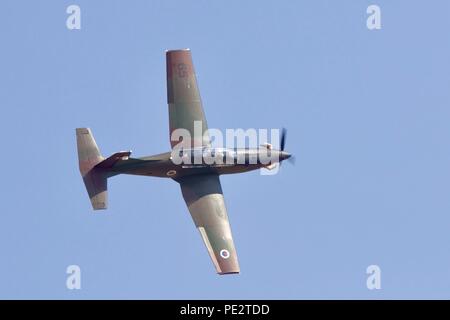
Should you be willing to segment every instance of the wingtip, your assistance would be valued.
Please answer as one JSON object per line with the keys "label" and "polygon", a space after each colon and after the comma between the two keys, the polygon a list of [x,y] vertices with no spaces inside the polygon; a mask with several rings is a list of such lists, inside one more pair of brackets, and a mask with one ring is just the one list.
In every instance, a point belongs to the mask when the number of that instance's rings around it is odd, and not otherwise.
{"label": "wingtip", "polygon": [[180,49],[169,49],[164,52],[167,54],[176,52],[180,52],[191,51],[190,48],[184,48]]}
{"label": "wingtip", "polygon": [[74,129],[76,130],[76,134],[86,134],[90,132],[90,128],[85,127],[82,127]]}
{"label": "wingtip", "polygon": [[240,271],[232,271],[228,272],[218,272],[219,275],[231,275],[240,274]]}

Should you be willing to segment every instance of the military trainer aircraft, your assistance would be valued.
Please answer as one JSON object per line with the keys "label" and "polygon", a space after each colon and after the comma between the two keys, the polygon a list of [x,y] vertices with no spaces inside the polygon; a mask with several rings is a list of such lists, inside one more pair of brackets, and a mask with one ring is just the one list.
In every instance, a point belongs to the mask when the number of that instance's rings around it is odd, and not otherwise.
{"label": "military trainer aircraft", "polygon": [[[138,158],[130,157],[131,151],[120,151],[105,159],[101,154],[99,149],[89,128],[76,128],[79,168],[94,210],[107,209],[107,179],[118,174],[127,174],[171,178],[180,184],[182,194],[195,224],[199,231],[218,274],[235,274],[240,272],[239,265],[230,227],[219,176],[223,174],[240,173],[265,167],[269,168],[292,156],[284,150],[286,133],[284,128],[280,140],[280,150],[276,150],[268,143],[259,148],[212,148],[198,87],[190,50],[182,49],[166,51],[167,93],[169,112],[169,121],[172,151],[156,155]],[[261,160],[268,152],[270,156],[270,163]],[[199,124],[201,129],[199,135],[194,132]],[[188,139],[179,132],[175,134],[177,130],[188,135]]]}

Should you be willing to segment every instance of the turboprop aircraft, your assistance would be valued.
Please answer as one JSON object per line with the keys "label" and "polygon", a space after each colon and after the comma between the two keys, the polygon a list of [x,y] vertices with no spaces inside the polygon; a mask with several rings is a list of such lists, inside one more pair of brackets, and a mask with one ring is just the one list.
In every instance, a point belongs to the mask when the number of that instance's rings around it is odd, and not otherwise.
{"label": "turboprop aircraft", "polygon": [[127,174],[170,178],[180,184],[182,194],[195,224],[199,231],[218,274],[235,274],[240,272],[239,265],[219,177],[223,174],[239,173],[262,168],[270,169],[292,156],[284,151],[286,132],[283,128],[280,142],[280,150],[276,150],[268,143],[258,148],[216,148],[212,147],[198,88],[190,49],[166,51],[167,90],[169,114],[170,139],[172,151],[147,157],[135,158],[130,157],[131,151],[120,151],[105,159],[101,154],[99,149],[89,128],[76,128],[79,168],[94,210],[107,209],[107,178],[120,174]]}

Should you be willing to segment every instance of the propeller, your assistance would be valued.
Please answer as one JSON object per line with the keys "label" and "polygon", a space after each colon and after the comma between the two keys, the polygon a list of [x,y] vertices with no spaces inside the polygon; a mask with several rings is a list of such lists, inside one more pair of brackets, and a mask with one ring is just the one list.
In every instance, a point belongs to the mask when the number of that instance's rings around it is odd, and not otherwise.
{"label": "propeller", "polygon": [[281,151],[284,151],[286,138],[287,132],[288,131],[284,128],[282,128],[282,132],[280,140],[280,147]]}
{"label": "propeller", "polygon": [[[285,147],[287,134],[287,130],[284,128],[282,128],[282,130],[280,140],[280,150],[283,151],[284,151]],[[292,164],[295,165],[295,158],[294,156],[290,156],[290,157],[286,159]],[[281,166],[281,161],[280,164]]]}
{"label": "propeller", "polygon": [[287,159],[289,163],[292,163],[290,164],[295,165],[296,159],[296,158],[293,154],[291,157]]}

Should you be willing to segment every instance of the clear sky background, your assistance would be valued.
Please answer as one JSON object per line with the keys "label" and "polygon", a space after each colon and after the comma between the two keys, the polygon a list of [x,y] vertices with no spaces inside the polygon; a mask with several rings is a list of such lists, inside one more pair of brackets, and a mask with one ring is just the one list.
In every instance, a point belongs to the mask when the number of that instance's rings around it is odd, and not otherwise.
{"label": "clear sky background", "polygon": [[[172,1],[7,1],[0,3],[0,118],[2,179],[0,221],[0,298],[63,298],[216,299],[385,298],[450,298],[450,26],[448,1],[224,1],[220,0]],[[297,155],[295,167],[286,163],[276,176],[262,176],[257,172],[221,177],[242,274],[218,277],[183,200],[178,185],[169,179],[123,176],[114,177],[109,184],[109,210],[94,214],[78,171],[75,127],[91,127],[104,156],[130,148],[136,157],[169,151],[164,50],[191,47],[209,128],[288,128],[287,150]],[[382,8],[382,30],[369,31],[366,26],[366,8],[373,2]],[[72,3],[81,6],[81,30],[69,31],[66,27],[66,7]],[[73,263],[82,269],[82,290],[66,289],[66,268]],[[381,266],[381,290],[366,289],[366,267],[372,264]]]}

